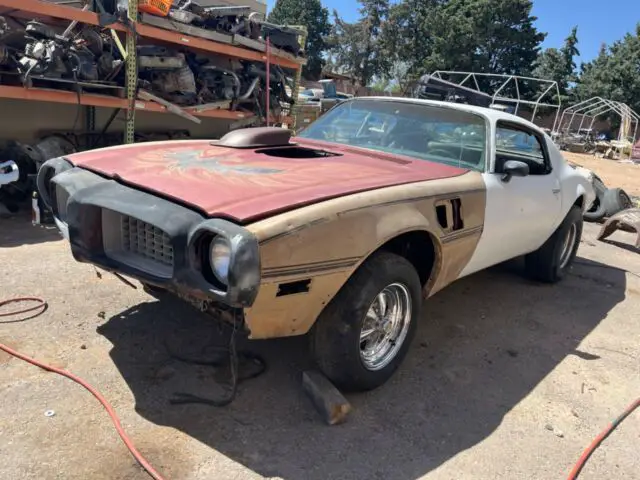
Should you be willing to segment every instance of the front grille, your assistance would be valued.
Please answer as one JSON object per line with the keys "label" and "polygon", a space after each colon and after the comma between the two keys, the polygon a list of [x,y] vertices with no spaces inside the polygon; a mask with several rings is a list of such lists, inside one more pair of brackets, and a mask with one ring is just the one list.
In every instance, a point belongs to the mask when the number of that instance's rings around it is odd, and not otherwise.
{"label": "front grille", "polygon": [[127,252],[134,255],[138,255],[152,261],[171,267],[173,266],[173,249],[170,238],[167,234],[160,229],[148,223],[126,215],[121,215],[121,243],[123,251]]}
{"label": "front grille", "polygon": [[102,208],[102,237],[105,254],[112,259],[134,268],[160,277],[171,278],[173,273],[174,261],[174,253],[172,241],[168,234],[161,229],[149,223],[113,210]]}

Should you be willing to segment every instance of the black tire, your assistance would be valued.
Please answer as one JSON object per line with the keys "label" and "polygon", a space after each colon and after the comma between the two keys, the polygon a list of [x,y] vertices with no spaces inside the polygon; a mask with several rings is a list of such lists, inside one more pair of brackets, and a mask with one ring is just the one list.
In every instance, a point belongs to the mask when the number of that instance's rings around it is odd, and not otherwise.
{"label": "black tire", "polygon": [[[417,271],[409,261],[398,255],[382,251],[374,254],[365,261],[321,313],[312,330],[310,337],[312,354],[319,368],[337,387],[347,391],[364,391],[374,389],[387,381],[400,365],[407,353],[415,333],[422,303],[421,284]],[[366,367],[361,355],[362,346],[360,336],[367,313],[376,298],[385,288],[394,284],[400,284],[405,288],[409,298],[411,309],[409,324],[404,339],[395,354],[386,365],[376,371]]]}
{"label": "black tire", "polygon": [[[562,223],[546,242],[537,250],[525,256],[525,271],[530,278],[547,283],[554,283],[562,279],[571,266],[575,258],[577,250],[579,246],[582,233],[583,224],[582,211],[578,206],[572,206]],[[567,261],[562,264],[563,245],[573,225],[575,228],[575,236]]]}
{"label": "black tire", "polygon": [[627,193],[622,188],[613,188],[608,190],[604,193],[602,203],[606,212],[606,216],[611,216],[625,209],[633,207],[633,202]]}
{"label": "black tire", "polygon": [[602,180],[594,174],[593,185],[596,197],[588,211],[584,212],[583,216],[584,220],[592,222],[597,222],[603,219],[606,214],[606,209],[603,201],[605,192],[607,191],[607,188]]}

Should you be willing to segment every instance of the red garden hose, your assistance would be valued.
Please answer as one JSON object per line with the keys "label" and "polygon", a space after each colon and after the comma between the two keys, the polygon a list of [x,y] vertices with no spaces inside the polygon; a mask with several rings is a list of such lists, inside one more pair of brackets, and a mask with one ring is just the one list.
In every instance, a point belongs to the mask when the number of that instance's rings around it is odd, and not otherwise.
{"label": "red garden hose", "polygon": [[[127,435],[122,427],[119,419],[113,408],[101,394],[84,380],[67,371],[45,364],[18,352],[0,342],[0,349],[13,356],[48,371],[53,372],[66,377],[79,384],[89,391],[103,406],[106,410],[112,422],[120,437],[135,459],[148,474],[155,480],[165,480],[137,450],[130,439]],[[43,300],[36,297],[22,297],[0,302],[0,307],[9,303],[13,303],[27,301],[35,301],[40,302],[38,306],[8,313],[0,313],[0,317],[30,312],[38,308],[42,308],[47,305]]]}
{"label": "red garden hose", "polygon": [[37,302],[36,306],[28,307],[23,309],[7,312],[0,312],[0,317],[5,317],[24,314],[25,313],[31,312],[41,308],[45,310],[47,305],[44,300],[38,297],[20,297],[18,298],[10,299],[8,300],[0,301],[0,307],[13,303],[32,302]]}
{"label": "red garden hose", "polygon": [[640,406],[640,398],[638,398],[625,409],[622,414],[610,423],[592,442],[584,451],[578,461],[573,468],[569,475],[568,480],[575,480],[578,476],[589,458],[596,449],[615,429],[619,424],[637,408]]}

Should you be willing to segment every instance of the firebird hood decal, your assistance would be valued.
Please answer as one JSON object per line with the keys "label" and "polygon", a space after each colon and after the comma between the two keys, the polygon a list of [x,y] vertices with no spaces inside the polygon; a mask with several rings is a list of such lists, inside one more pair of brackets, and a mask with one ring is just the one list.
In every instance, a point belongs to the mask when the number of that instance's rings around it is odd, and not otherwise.
{"label": "firebird hood decal", "polygon": [[182,172],[194,169],[209,171],[215,173],[248,174],[269,174],[280,173],[284,170],[279,169],[254,166],[247,164],[239,164],[229,163],[229,158],[225,164],[225,154],[227,149],[213,149],[201,150],[184,149],[173,151],[169,151],[151,152],[147,155],[141,155],[140,160],[144,161],[148,159],[152,161],[157,159],[161,162],[167,161],[166,166],[167,170],[177,170]]}
{"label": "firebird hood decal", "polygon": [[383,187],[462,175],[468,170],[424,161],[413,161],[409,158],[338,147],[328,144],[321,147],[338,155],[312,158],[290,158],[259,153],[265,149],[237,149],[213,145],[207,141],[168,141],[136,144],[102,149],[72,155],[67,158],[76,165],[191,206],[210,216],[219,216],[245,222],[327,199]]}

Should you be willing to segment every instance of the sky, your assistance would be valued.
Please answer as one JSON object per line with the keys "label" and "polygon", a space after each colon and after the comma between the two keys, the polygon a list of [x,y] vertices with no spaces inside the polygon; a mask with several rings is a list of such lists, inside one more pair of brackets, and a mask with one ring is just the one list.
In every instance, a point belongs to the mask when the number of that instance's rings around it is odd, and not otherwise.
{"label": "sky", "polygon": [[[553,47],[559,48],[573,26],[578,26],[578,48],[581,54],[580,58],[575,60],[578,67],[581,62],[586,62],[597,56],[600,46],[603,42],[609,44],[616,40],[620,39],[627,33],[635,31],[635,26],[640,20],[640,0],[534,0],[533,15],[538,17],[537,26],[538,30],[548,33],[542,48]],[[356,0],[321,0],[323,4],[331,13],[335,8],[346,21],[353,21],[357,19],[359,5]],[[276,0],[267,0],[269,11],[273,6]]]}

